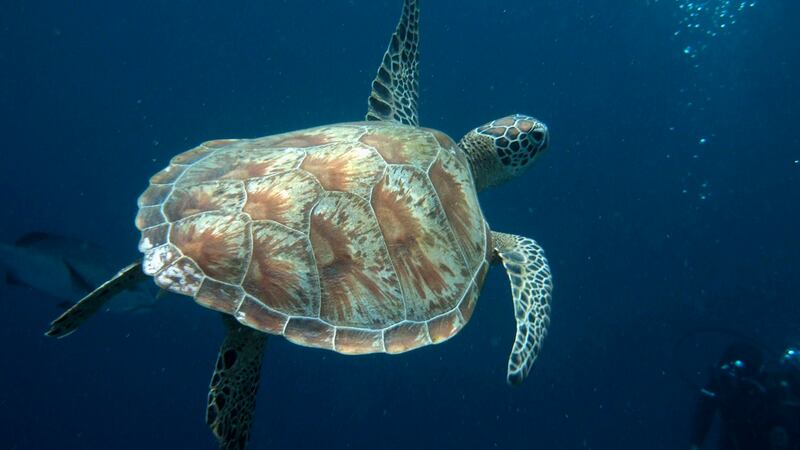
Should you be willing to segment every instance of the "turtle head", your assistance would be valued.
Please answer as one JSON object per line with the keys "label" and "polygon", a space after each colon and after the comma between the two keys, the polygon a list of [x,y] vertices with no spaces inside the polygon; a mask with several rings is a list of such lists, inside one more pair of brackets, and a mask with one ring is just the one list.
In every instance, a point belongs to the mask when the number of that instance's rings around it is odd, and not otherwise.
{"label": "turtle head", "polygon": [[549,147],[549,134],[547,126],[542,122],[530,116],[519,114],[514,114],[490,122],[474,129],[462,138],[459,145],[468,156],[476,186],[479,191],[505,182],[521,174]]}

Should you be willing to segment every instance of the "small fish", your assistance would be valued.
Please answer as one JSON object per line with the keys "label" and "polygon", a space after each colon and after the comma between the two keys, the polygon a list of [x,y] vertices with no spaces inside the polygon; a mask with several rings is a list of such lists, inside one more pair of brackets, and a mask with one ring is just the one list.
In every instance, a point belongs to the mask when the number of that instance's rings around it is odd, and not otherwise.
{"label": "small fish", "polygon": [[[5,281],[9,284],[29,287],[60,300],[55,306],[67,309],[110,277],[122,262],[112,256],[110,252],[91,242],[40,232],[32,232],[22,236],[12,244],[0,243],[0,267],[5,273]],[[111,312],[147,311],[153,308],[157,300],[155,288],[150,289],[141,284],[134,289],[123,292],[111,299],[105,309]]]}

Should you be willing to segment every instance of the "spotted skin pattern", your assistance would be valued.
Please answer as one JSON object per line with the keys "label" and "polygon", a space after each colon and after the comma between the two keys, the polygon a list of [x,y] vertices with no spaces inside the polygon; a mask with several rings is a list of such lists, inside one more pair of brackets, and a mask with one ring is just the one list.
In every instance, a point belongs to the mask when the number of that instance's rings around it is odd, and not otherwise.
{"label": "spotted skin pattern", "polygon": [[547,130],[540,121],[525,115],[517,114],[493,121],[476,129],[477,134],[489,137],[494,140],[494,147],[502,164],[515,175],[520,171],[528,166],[531,161],[538,156],[539,151],[547,147]]}
{"label": "spotted skin pattern", "polygon": [[516,334],[514,344],[508,362],[507,380],[509,384],[518,385],[524,380],[540,351],[549,323],[550,306],[552,287],[552,279],[549,267],[542,248],[533,240],[528,238],[496,232],[491,232],[496,261],[503,263],[510,281],[516,320]]}
{"label": "spotted skin pattern", "polygon": [[199,304],[233,316],[241,323],[263,332],[283,335],[295,343],[347,353],[400,352],[449,339],[465,325],[480,291],[490,256],[488,232],[479,207],[466,156],[441,132],[385,122],[363,122],[327,126],[262,138],[208,142],[173,159],[170,166],[155,176],[139,201],[141,211],[136,223],[142,232],[140,248],[145,254],[143,269],[161,288],[193,297]]}
{"label": "spotted skin pattern", "polygon": [[417,0],[405,0],[402,16],[393,35],[375,79],[372,84],[372,92],[368,101],[369,108],[365,118],[369,121],[393,121],[404,124],[418,126],[418,116],[417,109],[419,85],[419,6]]}
{"label": "spotted skin pattern", "polygon": [[268,335],[246,327],[239,326],[233,318],[226,315],[223,319],[227,329],[226,337],[220,348],[214,372],[210,384],[206,414],[206,422],[219,442],[221,450],[244,450],[248,441],[260,378],[263,351]]}

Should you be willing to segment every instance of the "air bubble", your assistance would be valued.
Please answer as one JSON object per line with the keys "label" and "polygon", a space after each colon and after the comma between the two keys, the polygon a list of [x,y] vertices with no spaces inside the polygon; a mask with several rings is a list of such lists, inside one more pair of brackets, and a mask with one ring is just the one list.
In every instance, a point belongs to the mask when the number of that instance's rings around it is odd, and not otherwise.
{"label": "air bubble", "polygon": [[757,2],[752,2],[724,0],[704,0],[698,1],[676,0],[678,15],[677,29],[672,35],[677,36],[685,36],[684,40],[683,53],[691,58],[696,58],[699,52],[705,49],[709,44],[709,40],[727,32],[736,23],[738,18],[748,9],[755,7]]}

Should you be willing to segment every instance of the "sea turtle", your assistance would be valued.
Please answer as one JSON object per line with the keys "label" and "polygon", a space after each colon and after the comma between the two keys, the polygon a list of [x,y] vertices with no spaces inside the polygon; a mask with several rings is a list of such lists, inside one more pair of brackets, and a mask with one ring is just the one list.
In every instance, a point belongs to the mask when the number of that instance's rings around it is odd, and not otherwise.
{"label": "sea turtle", "polygon": [[214,140],[174,157],[167,168],[153,176],[138,202],[137,226],[141,231],[142,261],[131,264],[52,323],[47,335],[61,337],[72,332],[114,294],[152,276],[160,288],[193,297],[198,304],[221,312],[227,329],[210,385],[206,420],[223,448],[243,448],[247,442],[260,374],[263,347],[269,334],[282,335],[294,343],[350,354],[401,353],[453,337],[470,319],[490,263],[502,262],[511,282],[517,329],[506,377],[511,384],[522,382],[538,353],[548,324],[551,276],[543,251],[532,239],[490,231],[479,206],[476,192],[518,176],[547,149],[549,141],[547,126],[532,117],[518,114],[495,120],[472,130],[457,144],[441,131],[418,127],[418,0],[405,0],[402,15],[372,86],[365,121],[324,126],[255,139]]}

